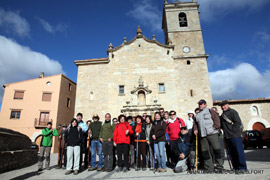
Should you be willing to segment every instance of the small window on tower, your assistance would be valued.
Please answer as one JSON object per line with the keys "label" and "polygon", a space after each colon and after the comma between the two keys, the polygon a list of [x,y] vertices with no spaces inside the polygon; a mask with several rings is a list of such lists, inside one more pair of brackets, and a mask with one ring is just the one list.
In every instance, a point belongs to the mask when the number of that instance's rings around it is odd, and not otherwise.
{"label": "small window on tower", "polygon": [[190,60],[187,60],[187,65],[190,65],[191,64]]}
{"label": "small window on tower", "polygon": [[122,95],[125,93],[124,89],[124,85],[119,85],[119,94],[123,94]]}
{"label": "small window on tower", "polygon": [[187,27],[188,26],[186,14],[182,12],[180,13],[179,14],[179,23],[180,27]]}
{"label": "small window on tower", "polygon": [[71,102],[70,98],[67,98],[67,107],[70,107]]}
{"label": "small window on tower", "polygon": [[159,88],[159,92],[161,93],[164,93],[165,91],[165,87],[164,83],[160,83],[158,84]]}

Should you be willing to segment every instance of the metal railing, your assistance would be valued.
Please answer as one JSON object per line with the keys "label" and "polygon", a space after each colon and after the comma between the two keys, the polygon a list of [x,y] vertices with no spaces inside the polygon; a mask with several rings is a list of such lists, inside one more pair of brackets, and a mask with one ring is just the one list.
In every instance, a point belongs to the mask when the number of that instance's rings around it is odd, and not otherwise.
{"label": "metal railing", "polygon": [[35,128],[42,128],[47,127],[47,123],[49,122],[53,122],[53,120],[51,119],[45,119],[35,118],[34,125]]}

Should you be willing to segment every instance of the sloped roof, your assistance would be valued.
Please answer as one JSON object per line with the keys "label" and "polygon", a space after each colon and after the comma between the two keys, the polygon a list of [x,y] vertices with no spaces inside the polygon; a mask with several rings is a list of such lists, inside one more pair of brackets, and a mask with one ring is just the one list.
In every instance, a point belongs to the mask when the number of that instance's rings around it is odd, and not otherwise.
{"label": "sloped roof", "polygon": [[136,41],[137,39],[142,38],[147,42],[155,44],[161,47],[166,48],[174,49],[174,45],[166,45],[159,42],[154,38],[154,35],[152,40],[151,40],[147,38],[143,35],[141,34],[139,34],[135,36],[132,40],[128,41],[124,41],[121,45],[114,48],[110,49],[107,50],[107,53],[112,52],[114,52],[122,48],[123,46],[132,44],[132,43]]}
{"label": "sloped roof", "polygon": [[77,66],[82,65],[92,64],[96,64],[109,63],[109,61],[108,57],[104,58],[99,58],[93,59],[79,60],[74,61],[74,62]]}
{"label": "sloped roof", "polygon": [[[240,99],[232,100],[228,100],[229,104],[242,104],[255,103],[270,102],[270,98],[258,98],[256,99]],[[219,105],[222,101],[214,101],[213,104],[215,105]]]}

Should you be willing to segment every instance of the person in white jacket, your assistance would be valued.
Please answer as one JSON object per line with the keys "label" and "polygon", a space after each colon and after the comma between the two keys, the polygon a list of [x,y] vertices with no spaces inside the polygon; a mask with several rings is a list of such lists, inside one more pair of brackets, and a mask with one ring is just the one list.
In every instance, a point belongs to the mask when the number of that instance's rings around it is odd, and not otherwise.
{"label": "person in white jacket", "polygon": [[185,122],[187,129],[187,130],[191,131],[189,130],[192,130],[194,121],[195,116],[194,118],[194,111],[190,110],[188,113],[188,118]]}

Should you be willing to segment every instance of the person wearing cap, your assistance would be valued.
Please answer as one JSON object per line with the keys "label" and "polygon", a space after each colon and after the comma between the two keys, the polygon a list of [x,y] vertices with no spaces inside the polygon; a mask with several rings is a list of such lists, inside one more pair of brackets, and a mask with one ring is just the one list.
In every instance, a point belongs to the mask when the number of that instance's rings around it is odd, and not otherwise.
{"label": "person wearing cap", "polygon": [[173,148],[173,152],[178,161],[174,169],[175,174],[176,173],[180,173],[185,171],[188,169],[187,164],[186,162],[189,156],[190,150],[190,136],[188,132],[188,129],[184,126],[182,127],[181,128],[181,132],[179,138],[176,140],[176,144]]}
{"label": "person wearing cap", "polygon": [[84,168],[87,169],[88,165],[88,160],[87,145],[88,129],[88,127],[86,123],[82,120],[83,116],[83,114],[81,113],[77,113],[76,120],[77,118],[78,124],[78,128],[82,129],[83,137],[83,139],[81,145],[80,152],[81,150],[80,155],[80,168],[82,168],[83,154],[85,154],[84,159]]}
{"label": "person wearing cap", "polygon": [[227,149],[234,169],[236,174],[241,174],[247,172],[247,167],[246,162],[241,135],[241,130],[242,122],[237,111],[233,109],[230,108],[229,102],[226,100],[221,102],[219,105],[220,105],[223,112],[221,116],[221,127],[223,130],[225,138]]}
{"label": "person wearing cap", "polygon": [[[102,144],[99,138],[100,133],[102,125],[102,122],[99,121],[100,118],[99,117],[96,113],[94,116],[93,114],[93,121],[90,125],[90,130],[92,135],[91,148],[91,168],[87,169],[90,171],[96,170],[101,172],[103,163],[102,150]],[[99,157],[99,162],[97,167],[96,163],[96,153],[97,153]],[[95,151],[98,150],[98,152]]]}
{"label": "person wearing cap", "polygon": [[[63,124],[60,135],[59,136],[59,143],[62,143],[60,144],[60,148],[59,155],[60,153],[58,164],[59,164],[58,168],[60,169],[61,168],[66,169],[67,159],[67,146],[65,142],[65,133],[67,128],[67,124]],[[63,156],[64,158],[64,164],[63,161]]]}
{"label": "person wearing cap", "polygon": [[45,158],[45,164],[46,170],[50,170],[50,166],[49,168],[50,162],[50,157],[52,144],[52,140],[53,136],[58,136],[59,134],[57,130],[52,128],[52,122],[48,122],[47,124],[47,128],[43,129],[42,132],[42,137],[40,147],[40,151],[38,165],[38,171],[42,171],[44,156]]}
{"label": "person wearing cap", "polygon": [[214,165],[211,158],[210,153],[210,148],[212,148],[216,158],[216,172],[220,174],[223,170],[223,160],[221,156],[221,149],[218,137],[218,128],[220,128],[220,120],[217,114],[209,109],[205,100],[201,99],[198,103],[199,107],[201,111],[196,115],[196,123],[194,123],[194,134],[197,135],[199,131],[199,135],[201,146],[202,156],[204,160],[204,167],[206,171],[210,173],[214,173],[215,172]]}

